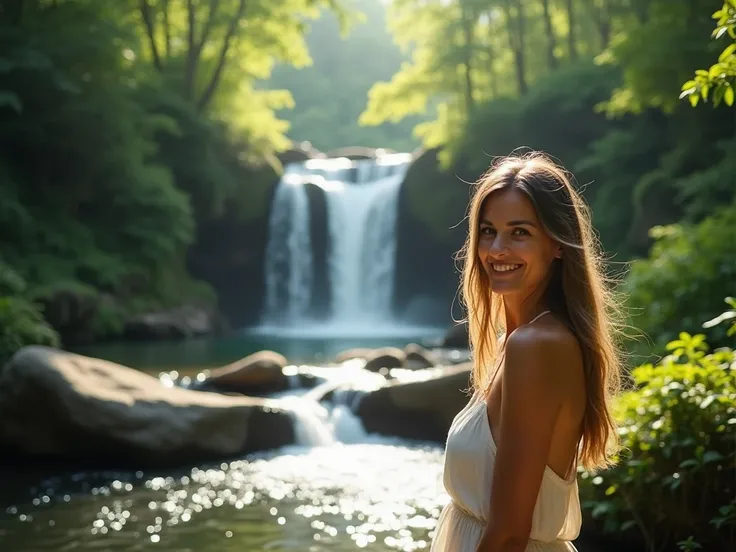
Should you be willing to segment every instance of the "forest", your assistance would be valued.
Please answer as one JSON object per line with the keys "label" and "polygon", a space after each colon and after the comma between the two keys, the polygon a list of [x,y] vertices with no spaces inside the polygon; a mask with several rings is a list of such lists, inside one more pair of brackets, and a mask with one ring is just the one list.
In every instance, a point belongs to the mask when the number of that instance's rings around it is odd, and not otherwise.
{"label": "forest", "polygon": [[[26,343],[64,345],[124,337],[127,321],[138,314],[192,304],[223,313],[231,325],[243,323],[232,311],[257,313],[259,288],[233,301],[244,275],[262,273],[264,230],[269,198],[288,153],[305,141],[324,152],[350,145],[422,151],[403,183],[407,232],[399,246],[407,259],[397,275],[398,286],[452,298],[458,280],[450,259],[461,243],[469,183],[480,177],[493,158],[524,147],[545,150],[571,170],[591,207],[595,224],[626,303],[627,322],[646,337],[629,349],[651,361],[631,372],[639,388],[620,405],[627,447],[635,453],[613,471],[592,478],[585,504],[605,533],[638,534],[652,551],[677,541],[683,551],[732,543],[736,517],[732,480],[734,409],[733,349],[736,285],[736,0],[395,0],[391,2],[332,0],[0,0],[0,341],[0,362]],[[697,384],[687,397],[671,385],[673,380]],[[412,270],[429,272],[420,282]]]}

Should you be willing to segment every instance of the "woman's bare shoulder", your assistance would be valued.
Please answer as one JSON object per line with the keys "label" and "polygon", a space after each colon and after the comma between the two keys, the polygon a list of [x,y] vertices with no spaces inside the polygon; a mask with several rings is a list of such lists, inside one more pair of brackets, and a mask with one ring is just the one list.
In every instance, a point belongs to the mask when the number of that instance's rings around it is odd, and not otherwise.
{"label": "woman's bare shoulder", "polygon": [[557,383],[565,383],[576,376],[583,367],[582,351],[579,340],[570,328],[557,318],[548,315],[533,324],[519,327],[510,334],[506,344],[506,351],[507,357],[515,367],[525,373],[527,377],[540,378],[545,381]]}

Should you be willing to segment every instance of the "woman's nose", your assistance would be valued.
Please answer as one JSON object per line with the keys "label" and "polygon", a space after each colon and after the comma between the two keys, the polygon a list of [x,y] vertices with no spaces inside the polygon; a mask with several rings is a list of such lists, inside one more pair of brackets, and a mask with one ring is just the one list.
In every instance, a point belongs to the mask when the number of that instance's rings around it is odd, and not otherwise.
{"label": "woman's nose", "polygon": [[493,256],[500,256],[506,254],[508,251],[508,245],[505,240],[503,236],[499,234],[495,236],[488,246],[488,253]]}

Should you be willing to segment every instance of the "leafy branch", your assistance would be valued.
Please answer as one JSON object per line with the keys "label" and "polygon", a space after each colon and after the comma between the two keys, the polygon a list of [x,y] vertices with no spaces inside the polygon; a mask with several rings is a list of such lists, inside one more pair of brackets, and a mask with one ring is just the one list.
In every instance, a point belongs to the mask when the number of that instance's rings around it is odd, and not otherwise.
{"label": "leafy branch", "polygon": [[[735,99],[734,82],[736,75],[736,43],[734,41],[724,49],[719,56],[718,62],[712,65],[709,70],[701,69],[696,70],[694,78],[683,84],[680,99],[688,98],[694,108],[701,99],[706,103],[712,90],[712,97],[713,105],[717,106],[723,101],[729,106],[733,105]],[[717,40],[727,34],[736,42],[736,37],[736,0],[724,0],[723,7],[711,16],[718,22],[711,36]]]}

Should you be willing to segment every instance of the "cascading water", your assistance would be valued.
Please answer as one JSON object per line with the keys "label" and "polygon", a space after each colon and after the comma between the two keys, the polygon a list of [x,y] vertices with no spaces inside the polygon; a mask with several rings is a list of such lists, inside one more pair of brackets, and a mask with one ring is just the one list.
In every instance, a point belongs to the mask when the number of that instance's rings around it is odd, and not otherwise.
{"label": "cascading water", "polygon": [[[345,362],[339,369],[310,367],[309,373],[324,381],[311,389],[300,388],[297,383],[287,390],[274,396],[293,416],[297,446],[326,446],[338,443],[364,443],[381,437],[370,438],[366,433],[360,420],[355,413],[361,393],[377,389],[385,384],[384,376],[365,370],[363,360],[356,359]],[[285,368],[285,372],[292,381],[298,381],[297,376],[289,371],[294,366]],[[332,399],[323,405],[322,398],[329,394]]]}
{"label": "cascading water", "polygon": [[298,165],[286,166],[285,174],[275,193],[273,208],[269,223],[269,238],[266,254],[266,322],[271,323],[278,323],[282,320],[302,321],[307,315],[310,304],[313,275],[308,196],[300,178]]}
{"label": "cascading water", "polygon": [[285,328],[302,327],[308,322],[314,327],[313,302],[315,268],[312,255],[313,247],[310,229],[310,206],[305,184],[311,183],[320,187],[325,192],[327,220],[327,272],[331,296],[330,315],[321,325],[324,331],[352,331],[358,333],[369,325],[375,330],[376,323],[391,323],[396,249],[396,231],[399,191],[411,158],[411,154],[386,154],[370,160],[318,159],[288,165],[275,193],[269,224],[269,237],[265,270],[266,294],[264,326]]}
{"label": "cascading water", "polygon": [[380,178],[368,184],[335,186],[327,196],[329,219],[328,229],[333,252],[329,260],[329,272],[332,285],[332,321],[356,325],[390,320],[391,316],[396,245],[396,221],[398,212],[398,197],[405,170],[399,170],[392,174]]}

